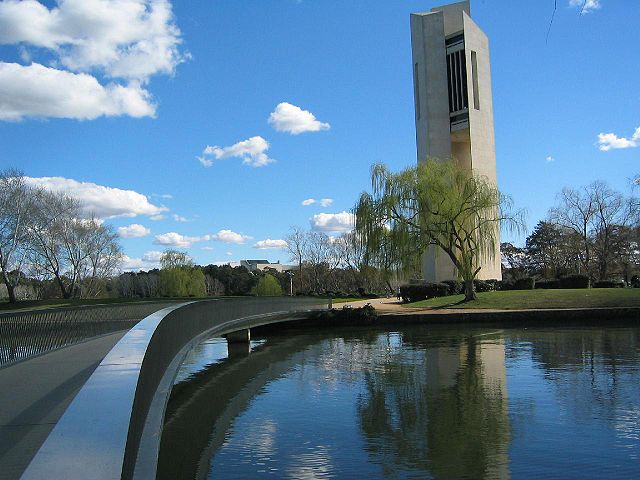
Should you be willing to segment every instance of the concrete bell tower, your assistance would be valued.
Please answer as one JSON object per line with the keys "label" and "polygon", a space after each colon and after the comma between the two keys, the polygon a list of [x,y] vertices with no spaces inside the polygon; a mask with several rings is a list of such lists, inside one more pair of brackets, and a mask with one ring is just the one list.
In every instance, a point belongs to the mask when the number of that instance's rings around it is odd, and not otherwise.
{"label": "concrete bell tower", "polygon": [[[465,1],[434,8],[429,12],[410,14],[411,27],[417,154],[418,162],[426,161],[428,157],[455,162],[477,175],[484,176],[497,186],[492,94],[488,38],[471,19],[470,2]],[[423,274],[426,281],[435,282],[457,278],[456,268],[446,254],[435,247],[429,247],[423,259]],[[495,258],[484,261],[478,279],[501,279],[501,267],[498,241]]]}

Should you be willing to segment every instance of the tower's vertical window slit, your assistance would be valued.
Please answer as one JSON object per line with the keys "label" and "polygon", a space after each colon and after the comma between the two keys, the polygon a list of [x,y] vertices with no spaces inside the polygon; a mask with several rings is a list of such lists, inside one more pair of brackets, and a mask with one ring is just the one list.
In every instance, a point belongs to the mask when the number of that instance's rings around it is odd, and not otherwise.
{"label": "tower's vertical window slit", "polygon": [[473,95],[474,109],[478,110],[480,109],[479,90],[478,83],[477,60],[477,55],[475,51],[471,51],[471,61],[472,73],[473,91]]}

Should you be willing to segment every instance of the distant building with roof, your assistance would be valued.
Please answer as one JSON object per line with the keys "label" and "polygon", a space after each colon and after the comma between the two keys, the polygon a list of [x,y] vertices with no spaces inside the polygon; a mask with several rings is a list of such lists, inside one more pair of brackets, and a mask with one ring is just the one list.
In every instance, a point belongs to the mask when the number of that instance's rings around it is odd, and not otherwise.
{"label": "distant building with roof", "polygon": [[286,271],[292,270],[296,267],[292,265],[286,265],[279,263],[281,262],[272,263],[267,260],[241,260],[239,265],[247,268],[250,272],[261,271],[267,269],[271,269],[275,270],[280,273]]}

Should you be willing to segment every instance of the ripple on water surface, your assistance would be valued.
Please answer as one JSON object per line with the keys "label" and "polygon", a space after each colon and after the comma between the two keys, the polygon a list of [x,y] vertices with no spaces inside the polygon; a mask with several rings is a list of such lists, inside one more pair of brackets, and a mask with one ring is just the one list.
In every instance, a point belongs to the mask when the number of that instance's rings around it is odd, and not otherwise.
{"label": "ripple on water surface", "polygon": [[159,478],[323,478],[640,478],[640,329],[626,327],[602,329],[509,329],[503,330],[408,327],[396,333],[368,329],[275,336],[253,346],[253,353],[227,358],[223,342],[214,340],[191,356],[170,401],[161,450]]}

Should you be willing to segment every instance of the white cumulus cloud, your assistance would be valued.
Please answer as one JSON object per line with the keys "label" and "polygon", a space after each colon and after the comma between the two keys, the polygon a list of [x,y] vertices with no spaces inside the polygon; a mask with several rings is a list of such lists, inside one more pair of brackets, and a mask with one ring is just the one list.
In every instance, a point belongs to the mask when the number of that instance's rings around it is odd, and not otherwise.
{"label": "white cumulus cloud", "polygon": [[148,251],[140,258],[133,258],[125,255],[120,268],[124,271],[134,271],[155,269],[159,267],[159,262],[163,252],[157,251]]}
{"label": "white cumulus cloud", "polygon": [[569,0],[569,6],[576,7],[580,8],[580,13],[584,15],[593,11],[601,8],[600,0]]}
{"label": "white cumulus cloud", "polygon": [[285,132],[295,135],[306,132],[314,132],[324,130],[329,130],[330,124],[318,121],[314,115],[309,111],[303,110],[299,107],[286,102],[282,102],[276,106],[275,110],[270,115],[268,121],[276,131]]}
{"label": "white cumulus cloud", "polygon": [[180,52],[180,31],[174,21],[171,4],[168,0],[58,0],[56,7],[49,8],[35,0],[18,1],[7,0],[0,3],[0,44],[18,44],[47,49],[57,55],[60,64],[72,71],[102,70],[106,76],[144,81],[154,73],[172,74],[178,64],[185,60],[185,55]]}
{"label": "white cumulus cloud", "polygon": [[612,149],[621,149],[637,147],[640,143],[640,127],[638,127],[630,139],[623,137],[619,137],[613,133],[602,133],[598,134],[598,146],[601,151],[608,151]]}
{"label": "white cumulus cloud", "polygon": [[188,219],[185,217],[177,214],[173,214],[172,217],[174,221],[179,222],[188,222]]}
{"label": "white cumulus cloud", "polygon": [[131,224],[131,225],[118,228],[118,233],[120,237],[125,238],[139,238],[147,236],[151,233],[151,230],[144,226],[140,224]]}
{"label": "white cumulus cloud", "polygon": [[89,182],[82,182],[62,177],[27,177],[27,181],[30,185],[47,189],[54,192],[63,192],[78,200],[82,207],[84,215],[88,217],[94,215],[99,218],[128,217],[134,217],[140,215],[156,216],[169,209],[165,207],[153,205],[145,195],[132,190],[127,190],[99,185]]}
{"label": "white cumulus cloud", "polygon": [[180,51],[181,34],[174,20],[170,0],[58,0],[50,7],[35,0],[5,0],[0,3],[0,45],[14,45],[25,65],[0,62],[0,120],[18,120],[25,117],[42,117],[92,119],[102,116],[128,115],[134,117],[155,116],[155,107],[148,91],[141,87],[155,74],[173,74],[177,65],[190,56]]}
{"label": "white cumulus cloud", "polygon": [[260,249],[281,249],[286,248],[288,244],[285,240],[278,239],[274,240],[270,239],[260,240],[254,244],[253,248]]}
{"label": "white cumulus cloud", "polygon": [[127,86],[112,83],[102,86],[95,77],[85,73],[75,73],[48,67],[35,63],[25,66],[14,63],[0,62],[0,120],[20,120],[26,117],[46,117],[88,120],[103,116],[154,117],[156,107],[151,100],[151,95],[137,83],[132,83]]}
{"label": "white cumulus cloud", "polygon": [[322,213],[314,215],[310,218],[310,223],[313,230],[325,232],[349,232],[354,228],[355,218],[353,214],[345,211],[338,213]]}
{"label": "white cumulus cloud", "polygon": [[546,162],[554,162],[555,160],[556,159],[552,156],[550,155],[545,158]]}
{"label": "white cumulus cloud", "polygon": [[216,160],[233,157],[242,159],[242,163],[254,167],[262,167],[274,162],[275,160],[269,157],[266,153],[270,146],[267,140],[260,136],[255,136],[227,147],[211,146],[207,146],[204,150],[201,156],[196,157],[204,167],[208,167],[212,166],[214,158]]}
{"label": "white cumulus cloud", "polygon": [[314,198],[309,198],[304,200],[300,203],[304,206],[308,206],[313,204],[317,202],[316,201]]}
{"label": "white cumulus cloud", "polygon": [[233,230],[223,229],[216,234],[211,236],[212,240],[235,244],[243,244],[248,240],[252,239],[252,237],[231,231]]}
{"label": "white cumulus cloud", "polygon": [[213,238],[209,235],[197,236],[187,236],[174,232],[168,232],[168,233],[157,235],[155,237],[154,244],[182,248],[190,248],[195,242],[207,241]]}

